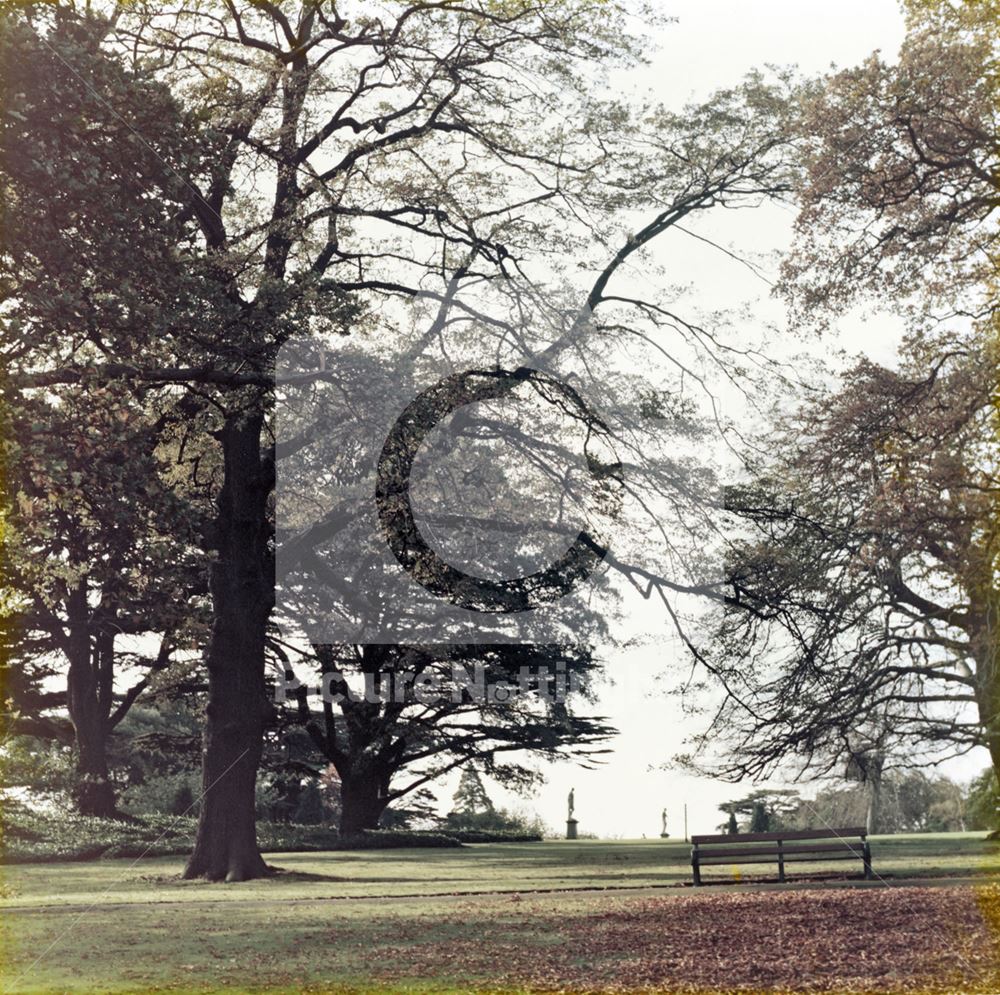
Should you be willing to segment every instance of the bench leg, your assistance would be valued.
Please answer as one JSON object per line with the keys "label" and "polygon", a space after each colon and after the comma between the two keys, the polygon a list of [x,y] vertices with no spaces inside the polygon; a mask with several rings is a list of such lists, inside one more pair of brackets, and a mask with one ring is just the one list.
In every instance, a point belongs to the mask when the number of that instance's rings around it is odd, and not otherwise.
{"label": "bench leg", "polygon": [[700,873],[700,868],[698,858],[696,854],[692,856],[691,865],[692,863],[693,881],[695,886],[700,886],[702,883]]}
{"label": "bench leg", "polygon": [[783,883],[786,881],[785,872],[784,856],[779,843],[778,860],[778,871],[779,881]]}
{"label": "bench leg", "polygon": [[871,857],[871,851],[869,842],[865,840],[863,848],[863,856],[865,876],[865,880],[871,880],[873,877]]}

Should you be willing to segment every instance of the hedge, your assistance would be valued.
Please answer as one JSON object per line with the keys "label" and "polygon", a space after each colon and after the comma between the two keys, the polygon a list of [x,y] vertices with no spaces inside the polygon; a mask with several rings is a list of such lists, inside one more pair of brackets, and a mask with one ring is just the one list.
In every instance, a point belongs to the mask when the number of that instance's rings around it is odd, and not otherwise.
{"label": "hedge", "polygon": [[[70,814],[38,813],[19,806],[6,806],[3,815],[3,844],[0,848],[0,862],[8,864],[188,855],[193,845],[196,823],[194,817],[148,816],[130,821],[109,820]],[[366,832],[353,838],[342,839],[329,827],[259,822],[258,841],[264,852],[313,852],[331,850],[360,850],[408,847],[457,847],[463,844],[451,834],[383,830]]]}
{"label": "hedge", "polygon": [[540,842],[543,838],[541,834],[511,830],[457,830],[449,828],[445,831],[446,835],[455,839],[462,843],[515,843]]}

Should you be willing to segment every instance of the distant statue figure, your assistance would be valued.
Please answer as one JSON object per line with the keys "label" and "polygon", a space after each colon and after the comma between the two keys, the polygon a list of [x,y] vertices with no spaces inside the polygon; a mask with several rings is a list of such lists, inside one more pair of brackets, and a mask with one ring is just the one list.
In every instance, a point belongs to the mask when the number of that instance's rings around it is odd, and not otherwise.
{"label": "distant statue figure", "polygon": [[568,797],[568,814],[567,818],[572,819],[574,814],[575,802],[574,789],[571,788]]}
{"label": "distant statue figure", "polygon": [[662,823],[661,834],[666,836],[667,830],[667,810],[665,807],[662,811],[661,816]]}

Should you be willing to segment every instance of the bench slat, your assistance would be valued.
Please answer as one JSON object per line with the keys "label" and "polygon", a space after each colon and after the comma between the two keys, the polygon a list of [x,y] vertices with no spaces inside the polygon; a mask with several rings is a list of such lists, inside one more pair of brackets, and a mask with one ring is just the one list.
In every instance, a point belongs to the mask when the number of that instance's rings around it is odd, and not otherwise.
{"label": "bench slat", "polygon": [[843,837],[867,837],[867,831],[865,827],[849,827],[847,828],[834,828],[827,830],[809,830],[787,831],[771,833],[753,833],[739,834],[735,836],[727,834],[695,835],[690,838],[693,845],[718,843],[751,842],[762,842],[783,840],[829,839]]}
{"label": "bench slat", "polygon": [[[859,851],[854,853],[841,852],[836,854],[800,854],[786,857],[784,864],[803,862],[819,862],[839,860],[856,860],[863,859],[863,854]],[[770,857],[758,856],[742,859],[731,859],[719,858],[713,859],[701,858],[698,866],[732,866],[736,864],[777,864],[777,854]]]}
{"label": "bench slat", "polygon": [[[863,849],[863,844],[859,842],[845,842],[841,843],[803,844],[794,844],[782,847],[780,852],[785,855],[800,853],[822,852],[826,853],[847,852],[861,856]],[[719,856],[738,857],[753,855],[767,855],[776,860],[779,854],[777,845],[773,846],[754,846],[706,849],[699,852],[699,857],[702,862],[710,858]]]}

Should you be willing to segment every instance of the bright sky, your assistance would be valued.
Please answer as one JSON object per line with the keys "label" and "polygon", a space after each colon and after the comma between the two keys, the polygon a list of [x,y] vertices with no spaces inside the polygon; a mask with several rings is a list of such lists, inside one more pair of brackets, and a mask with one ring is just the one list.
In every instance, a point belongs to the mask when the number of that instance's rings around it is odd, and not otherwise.
{"label": "bright sky", "polygon": [[[564,824],[568,791],[574,787],[580,831],[606,836],[636,837],[659,835],[661,808],[668,809],[668,831],[675,836],[684,835],[683,812],[687,805],[689,832],[710,832],[722,819],[716,805],[751,790],[751,785],[726,785],[655,768],[682,749],[686,737],[699,729],[699,722],[685,717],[676,698],[664,696],[664,686],[675,683],[691,666],[676,645],[669,644],[622,652],[608,664],[615,684],[603,693],[599,708],[622,732],[611,744],[614,751],[599,769],[588,771],[567,763],[546,767],[547,785],[531,800],[507,795],[494,784],[490,793],[502,804],[534,810],[555,828]],[[633,80],[637,89],[649,89],[672,108],[739,80],[750,68],[796,64],[805,75],[856,64],[877,48],[892,59],[903,35],[902,16],[893,0],[845,0],[837,4],[791,0],[760,0],[752,4],[734,0],[672,0],[668,10],[679,19],[651,39],[652,65]],[[716,295],[765,296],[757,308],[773,315],[773,304],[766,301],[767,288],[735,263],[728,266],[718,252],[689,241],[665,244],[660,257],[679,281],[692,281],[705,303],[718,303]],[[781,246],[788,239],[791,215],[774,209],[725,215],[714,229],[700,228],[703,233],[742,250],[761,251]],[[851,353],[862,351],[883,362],[892,361],[900,327],[888,316],[844,321],[836,343]],[[961,779],[969,778],[989,763],[985,750],[945,767],[944,772]],[[438,796],[447,805],[453,785],[443,787]],[[636,598],[635,612],[647,610]]]}

